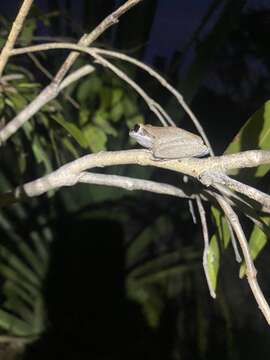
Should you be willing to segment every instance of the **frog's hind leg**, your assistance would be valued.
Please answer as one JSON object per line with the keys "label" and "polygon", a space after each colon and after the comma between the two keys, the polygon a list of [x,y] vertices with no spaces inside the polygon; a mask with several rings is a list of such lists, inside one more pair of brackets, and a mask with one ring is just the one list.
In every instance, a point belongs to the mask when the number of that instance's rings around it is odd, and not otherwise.
{"label": "frog's hind leg", "polygon": [[203,144],[194,143],[186,142],[179,142],[179,138],[177,141],[173,141],[173,140],[168,143],[162,143],[156,142],[153,147],[152,151],[155,158],[160,159],[176,159],[189,158],[199,156],[205,156],[208,152],[207,147]]}

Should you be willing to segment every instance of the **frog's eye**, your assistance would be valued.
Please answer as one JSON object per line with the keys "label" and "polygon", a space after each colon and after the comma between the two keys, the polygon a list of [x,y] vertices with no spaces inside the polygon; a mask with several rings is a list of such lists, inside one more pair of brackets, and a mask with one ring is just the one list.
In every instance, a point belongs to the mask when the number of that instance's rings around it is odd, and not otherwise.
{"label": "frog's eye", "polygon": [[138,124],[137,123],[134,127],[133,131],[136,132],[138,132],[140,128],[140,125]]}

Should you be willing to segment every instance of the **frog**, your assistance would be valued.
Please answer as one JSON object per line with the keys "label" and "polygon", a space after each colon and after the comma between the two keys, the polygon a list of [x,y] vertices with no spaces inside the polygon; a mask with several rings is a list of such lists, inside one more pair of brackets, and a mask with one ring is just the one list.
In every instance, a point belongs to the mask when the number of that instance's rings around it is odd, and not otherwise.
{"label": "frog", "polygon": [[148,124],[136,124],[133,129],[129,131],[129,136],[137,141],[142,146],[150,150],[155,159],[179,159],[205,156],[209,154],[209,148],[204,143],[203,139],[199,136],[181,128],[173,126],[155,126]]}

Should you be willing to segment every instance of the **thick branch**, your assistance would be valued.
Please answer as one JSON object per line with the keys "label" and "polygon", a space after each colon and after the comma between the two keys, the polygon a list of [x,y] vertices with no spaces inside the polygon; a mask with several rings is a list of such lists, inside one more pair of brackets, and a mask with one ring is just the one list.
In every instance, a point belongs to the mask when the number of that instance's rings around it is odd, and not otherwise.
{"label": "thick branch", "polygon": [[[17,196],[20,197],[24,193],[28,196],[36,196],[44,193],[51,189],[63,186],[68,186],[78,182],[78,175],[85,171],[97,167],[101,167],[117,165],[136,164],[143,166],[153,166],[170,170],[177,172],[183,173],[192,177],[198,178],[200,174],[206,171],[213,166],[223,168],[224,164],[230,164],[230,158],[236,159],[236,155],[228,155],[203,159],[189,159],[166,161],[158,161],[154,159],[150,151],[142,149],[138,150],[130,150],[109,152],[101,152],[99,153],[86,155],[69,163],[64,165],[57,170],[39,179],[30,182],[17,189]],[[246,165],[246,159],[245,152],[237,154],[239,161],[232,161],[231,168],[241,167],[242,165],[241,160]],[[262,153],[261,157],[264,158],[264,153],[267,153],[268,157],[268,163],[270,163],[270,152],[262,151],[254,151],[257,153]],[[251,151],[247,152],[250,156]],[[257,154],[256,156],[257,160],[259,157]],[[257,163],[252,166],[258,165]]]}

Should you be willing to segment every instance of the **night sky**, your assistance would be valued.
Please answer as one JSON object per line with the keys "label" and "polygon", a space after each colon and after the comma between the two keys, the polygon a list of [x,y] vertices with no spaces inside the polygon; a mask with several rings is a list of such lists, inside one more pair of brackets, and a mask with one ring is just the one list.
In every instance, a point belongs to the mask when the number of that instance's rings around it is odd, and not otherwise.
{"label": "night sky", "polygon": [[[159,56],[167,58],[169,61],[175,50],[180,48],[185,45],[205,14],[212,1],[208,0],[188,0],[183,1],[175,0],[158,0],[155,17],[152,27],[149,41],[147,45],[144,59],[147,63],[152,64],[155,57]],[[12,0],[8,1],[1,1],[0,6],[0,11],[11,16],[15,16],[18,5],[18,0]],[[258,9],[263,8],[265,9],[270,8],[270,0],[248,0],[245,9],[247,10],[252,8]],[[71,2],[73,17],[79,21],[82,13],[82,2],[79,0]],[[46,9],[46,2],[43,0],[38,0],[34,2],[41,8]],[[116,6],[124,1],[115,0]],[[63,0],[58,2],[64,4],[65,4],[65,0]]]}

